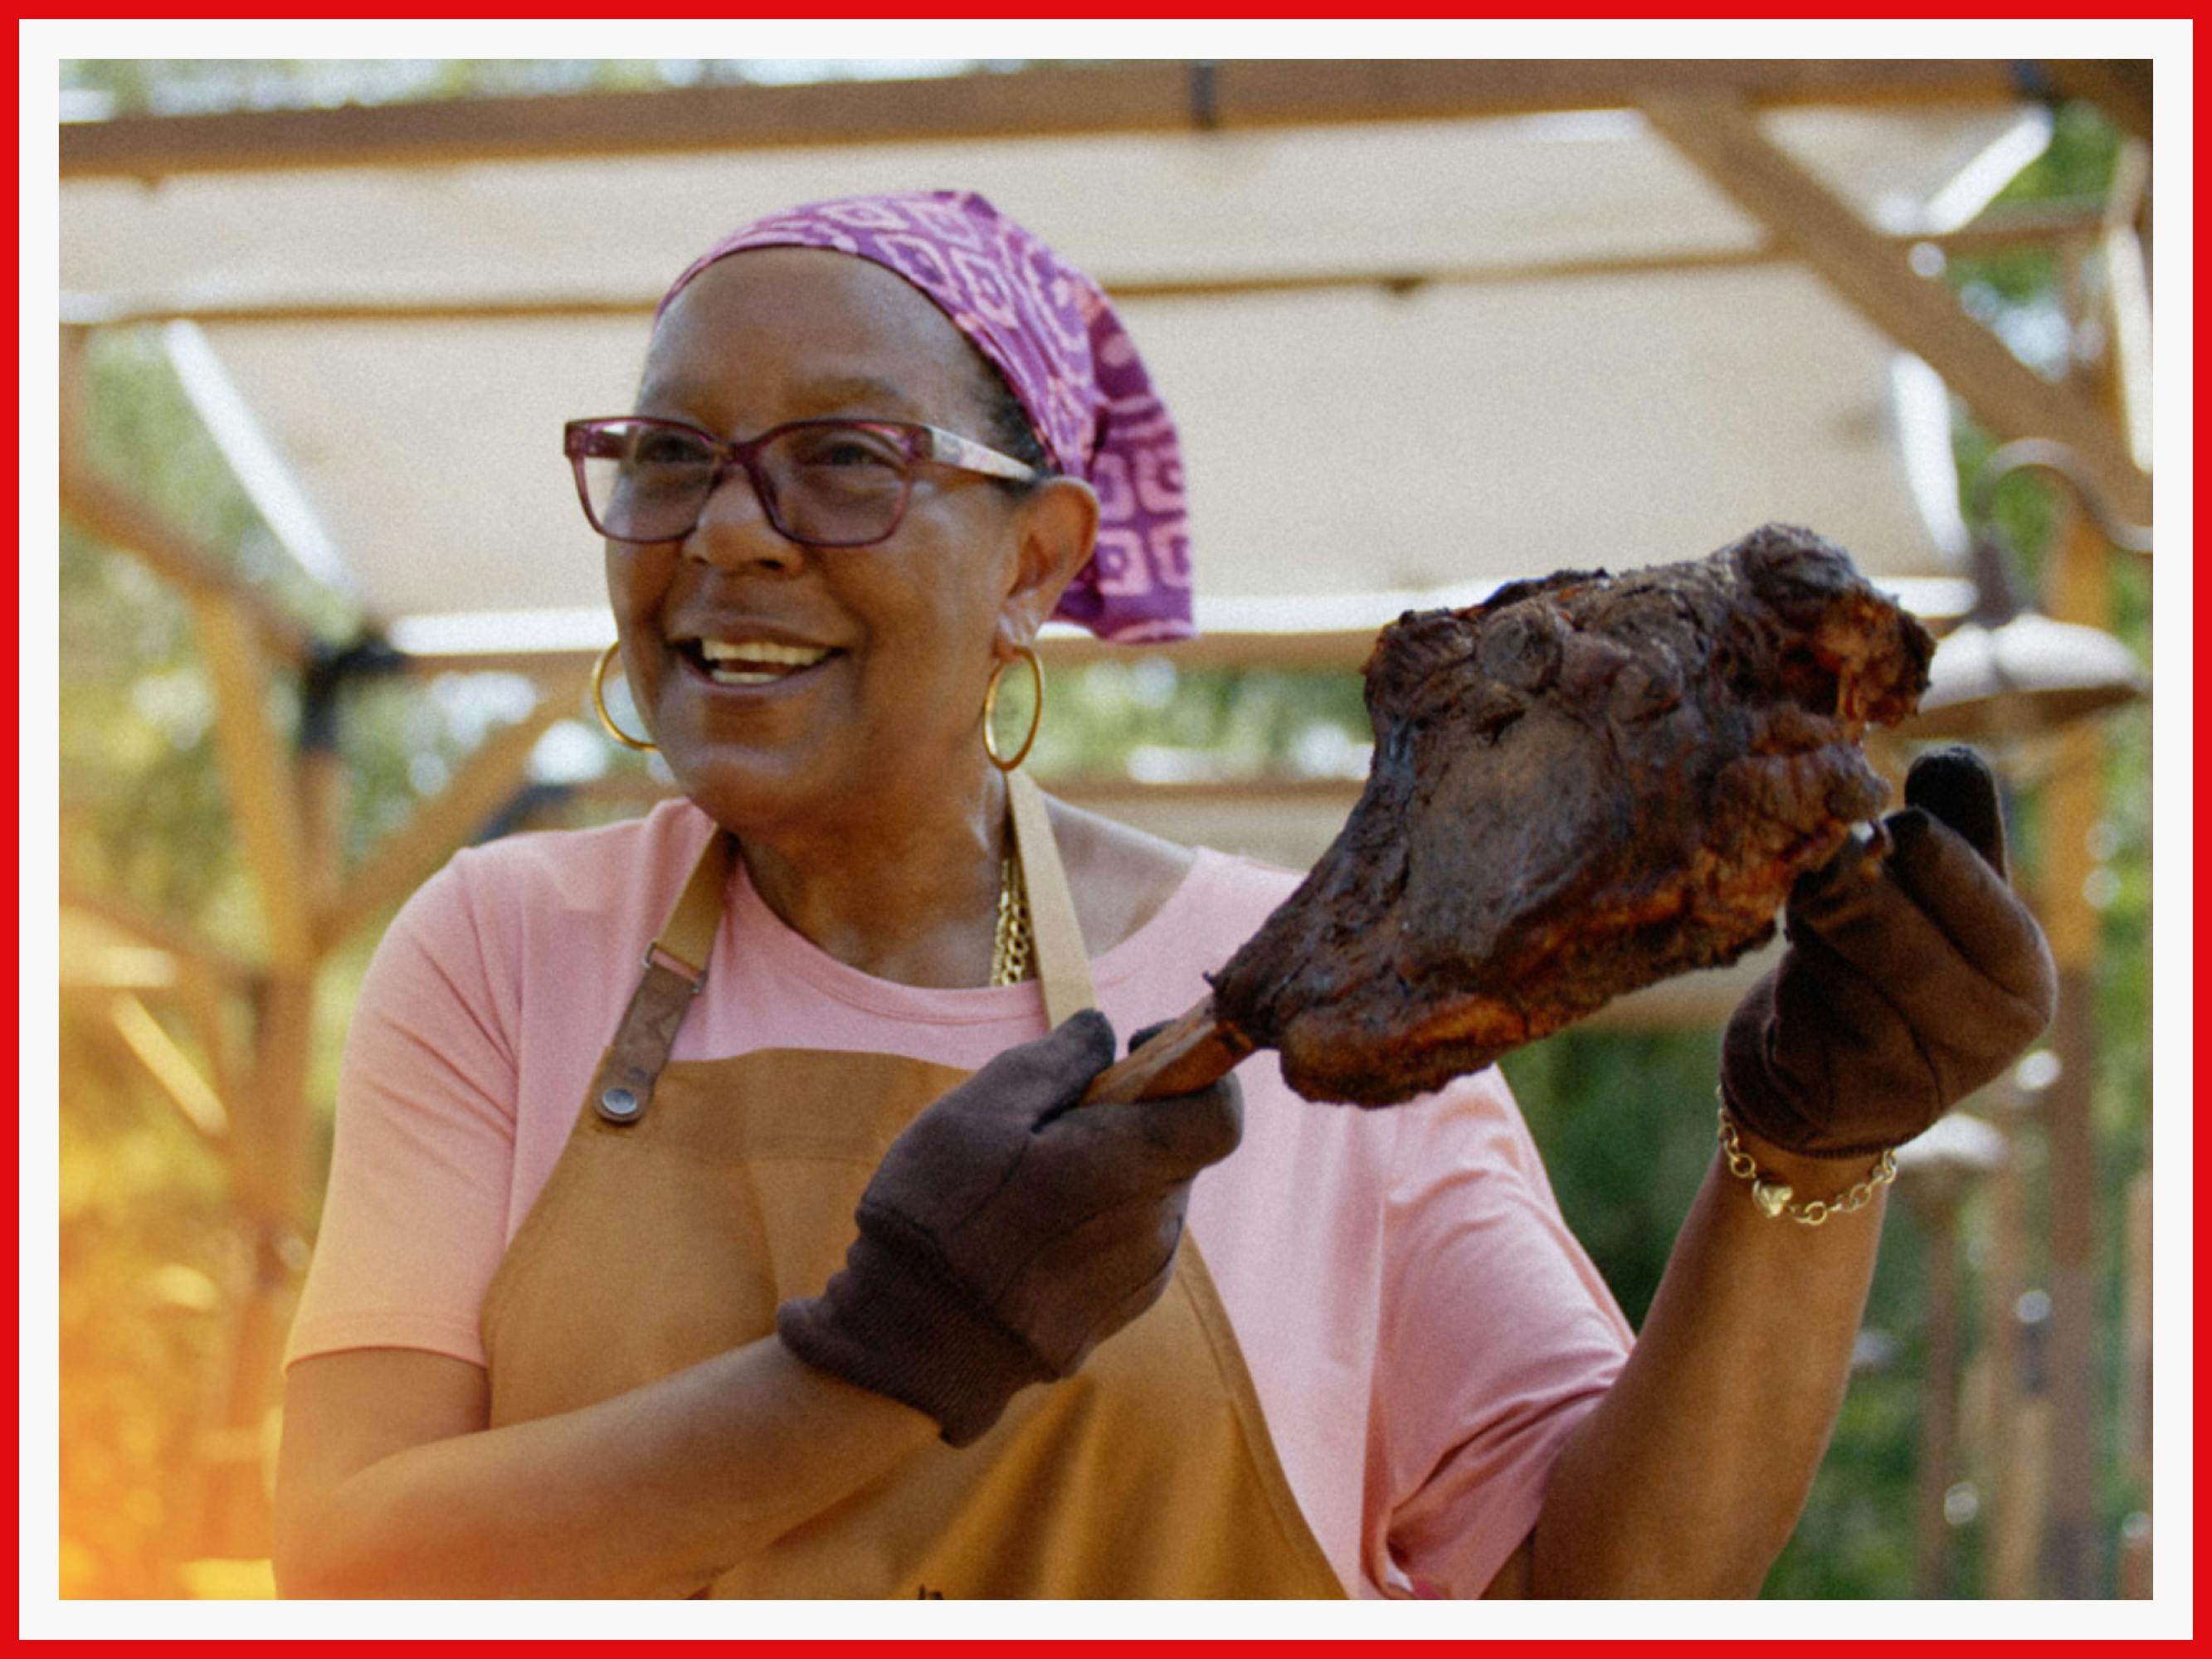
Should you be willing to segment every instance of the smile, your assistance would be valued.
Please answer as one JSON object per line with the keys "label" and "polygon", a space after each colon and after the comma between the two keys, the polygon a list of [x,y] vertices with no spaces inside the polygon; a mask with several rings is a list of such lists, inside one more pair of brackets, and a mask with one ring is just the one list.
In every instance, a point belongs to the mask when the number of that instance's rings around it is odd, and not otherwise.
{"label": "smile", "polygon": [[793,678],[836,653],[828,647],[788,645],[757,640],[699,640],[683,647],[684,653],[710,681],[719,685],[737,687],[770,685]]}

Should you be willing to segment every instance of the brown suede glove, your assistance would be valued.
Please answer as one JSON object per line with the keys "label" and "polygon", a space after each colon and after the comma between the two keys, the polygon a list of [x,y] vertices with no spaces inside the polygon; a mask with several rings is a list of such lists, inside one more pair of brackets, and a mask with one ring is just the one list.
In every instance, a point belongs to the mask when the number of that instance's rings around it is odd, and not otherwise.
{"label": "brown suede glove", "polygon": [[858,1205],[859,1236],[821,1297],[784,1304],[776,1324],[783,1342],[808,1363],[936,1417],[946,1442],[963,1447],[988,1431],[1020,1387],[1071,1376],[1094,1346],[1148,1308],[1164,1291],[1172,1270],[1193,1177],[1237,1147],[1241,1133],[1241,1096],[1233,1076],[1195,1095],[1070,1109],[1115,1054],[1113,1030],[1103,1014],[1085,1010],[1042,1039],[1007,1051],[929,1107],[893,1142]]}
{"label": "brown suede glove", "polygon": [[2003,833],[1993,778],[1973,750],[1954,747],[1921,757],[1908,771],[1905,807],[1883,820],[1892,848],[1876,865],[1856,845],[1799,881],[1787,906],[1784,958],[1739,1004],[1724,1036],[1721,1069],[1724,1103],[1741,1124],[1780,1147],[1815,1157],[1867,1156],[1917,1136],[1960,1099],[1994,1078],[2048,1025],[2056,1006],[2056,969],[2039,927],[2006,882]]}

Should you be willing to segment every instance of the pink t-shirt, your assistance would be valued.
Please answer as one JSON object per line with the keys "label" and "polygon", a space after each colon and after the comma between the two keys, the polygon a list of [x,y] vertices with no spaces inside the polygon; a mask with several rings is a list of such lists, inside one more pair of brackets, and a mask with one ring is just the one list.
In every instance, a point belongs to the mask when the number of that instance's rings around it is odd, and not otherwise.
{"label": "pink t-shirt", "polygon": [[[1548,1471],[1566,1436],[1616,1376],[1632,1334],[1600,1277],[1559,1217],[1536,1150],[1494,1068],[1407,1107],[1374,1112],[1307,1103],[1291,1092],[1264,1049],[1242,1066],[1246,1127],[1240,1148],[1196,1182],[1188,1218],[1237,1335],[1291,1490],[1342,1582],[1352,1595],[1477,1595],[1534,1524]],[[359,1000],[344,1055],[329,1198],[286,1359],[364,1346],[423,1349],[482,1364],[477,1310],[500,1258],[551,1171],[655,936],[713,826],[695,806],[674,801],[642,819],[592,830],[514,836],[461,854],[410,899],[379,947]],[[1048,1029],[1036,987],[924,990],[872,978],[831,958],[778,920],[754,892],[738,866],[702,994],[679,1030],[673,1057],[706,1060],[778,1046],[886,1052],[970,1070]],[[1121,1036],[1179,1013],[1297,882],[1290,872],[1205,849],[1159,913],[1091,963],[1099,1004]]]}

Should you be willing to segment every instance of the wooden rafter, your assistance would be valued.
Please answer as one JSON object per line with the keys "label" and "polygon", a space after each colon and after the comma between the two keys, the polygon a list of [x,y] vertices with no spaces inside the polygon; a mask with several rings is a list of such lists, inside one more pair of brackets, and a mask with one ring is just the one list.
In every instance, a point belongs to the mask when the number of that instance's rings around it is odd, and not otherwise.
{"label": "wooden rafter", "polygon": [[2118,125],[2138,140],[2148,141],[2152,137],[2153,63],[2144,59],[2112,60],[2048,60],[2040,66],[2056,88],[2064,95],[2094,103]]}
{"label": "wooden rafter", "polygon": [[64,125],[60,133],[61,177],[152,179],[192,172],[451,164],[503,159],[1285,126],[1498,115],[1635,106],[1647,92],[1715,85],[1759,104],[2010,102],[2021,94],[2015,69],[2006,60],[1411,60],[1373,61],[1234,60],[1212,64],[1167,62],[1065,66],[922,80],[456,100],[325,110],[131,118]]}
{"label": "wooden rafter", "polygon": [[[1357,672],[1370,654],[1379,628],[1404,607],[1394,599],[1390,609],[1364,625],[1343,626],[1310,617],[1294,629],[1273,629],[1215,623],[1197,638],[1152,648],[1182,669],[1262,668],[1288,672]],[[475,653],[414,652],[407,659],[408,672],[416,675],[479,672],[512,672],[533,678],[542,686],[568,683],[588,671],[598,651],[556,647]],[[1942,631],[1955,623],[1971,602],[1971,587],[1961,580],[1885,578],[1902,592],[1915,612]],[[1102,661],[1126,661],[1146,647],[1103,641],[1085,634],[1054,631],[1039,639],[1036,649],[1049,672]],[[1416,606],[1473,603],[1478,593],[1472,589],[1464,595],[1409,595],[1407,601]]]}
{"label": "wooden rafter", "polygon": [[1644,105],[1647,117],[1694,165],[1828,281],[1839,295],[1899,344],[1926,360],[2001,437],[2040,436],[2065,443],[2079,452],[2117,511],[2138,522],[2150,518],[2150,481],[2134,464],[2112,417],[2071,388],[2045,381],[2022,363],[1989,331],[1965,316],[1948,289],[1915,273],[1901,253],[1866,226],[1853,210],[1766,137],[1746,101],[1731,93],[1701,91],[1654,94]]}
{"label": "wooden rafter", "polygon": [[248,1066],[240,1026],[232,1015],[247,1004],[219,984],[195,962],[180,961],[178,981],[170,989],[169,1000],[190,1025],[206,1063],[209,1082],[218,1099],[227,1103],[238,1099]]}
{"label": "wooden rafter", "polygon": [[[1356,672],[1373,648],[1376,629],[1370,628],[1270,633],[1211,630],[1196,639],[1161,648],[1179,668],[1265,667],[1286,671]],[[598,651],[556,648],[476,653],[410,653],[407,664],[410,673],[495,672],[525,674],[544,685],[569,682],[588,670]],[[1048,672],[1102,660],[1127,661],[1133,648],[1080,635],[1054,634],[1039,641],[1037,647]]]}
{"label": "wooden rafter", "polygon": [[[328,299],[312,296],[272,296],[258,300],[208,301],[181,295],[118,295],[86,293],[62,296],[63,313],[78,328],[189,320],[209,325],[270,324],[476,322],[649,317],[659,301],[659,294],[507,295]],[[1108,290],[1117,301],[1247,297],[1256,295],[1376,289],[1404,293],[1429,287],[1529,284],[1585,278],[1742,269],[1774,264],[1795,257],[1777,246],[1552,260],[1521,260],[1464,267],[1367,269],[1332,272],[1130,280],[1111,283]],[[2106,215],[2099,204],[2068,204],[1990,214],[1972,225],[1939,234],[1885,235],[1899,250],[1928,242],[1951,256],[2025,246],[2096,240],[2106,228]]]}
{"label": "wooden rafter", "polygon": [[60,902],[65,909],[78,909],[101,920],[145,945],[199,969],[227,990],[242,989],[251,984],[257,970],[231,952],[203,938],[190,928],[120,896],[96,891],[65,873],[60,879]]}
{"label": "wooden rafter", "polygon": [[308,848],[290,750],[271,725],[268,708],[268,683],[260,641],[245,612],[228,595],[202,592],[191,596],[202,659],[215,692],[216,747],[229,796],[230,813],[260,905],[270,957],[281,968],[295,972],[310,970],[316,954]]}
{"label": "wooden rafter", "polygon": [[215,555],[167,523],[143,503],[66,453],[60,466],[60,506],[64,514],[90,534],[137,557],[195,600],[221,604],[233,609],[250,630],[261,651],[294,665],[307,661],[315,647],[312,632],[258,589],[238,578]]}
{"label": "wooden rafter", "polygon": [[2151,165],[2148,144],[2131,138],[2123,145],[2099,246],[2104,265],[2104,295],[2110,343],[2107,353],[2112,405],[2124,429],[2131,456],[2141,464],[2148,461],[2151,450],[2153,372],[2149,257],[2136,227],[2148,201]]}
{"label": "wooden rafter", "polygon": [[118,992],[110,1001],[110,1017],[121,1040],[194,1131],[210,1140],[221,1140],[228,1130],[228,1114],[218,1093],[139,998],[127,992]]}

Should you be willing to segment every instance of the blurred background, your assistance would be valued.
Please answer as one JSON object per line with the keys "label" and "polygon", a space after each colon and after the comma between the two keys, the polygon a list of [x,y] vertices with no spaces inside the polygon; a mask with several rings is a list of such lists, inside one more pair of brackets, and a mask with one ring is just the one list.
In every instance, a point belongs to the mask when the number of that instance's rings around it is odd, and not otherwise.
{"label": "blurred background", "polygon": [[[365,960],[397,903],[461,844],[642,812],[669,787],[666,774],[601,737],[582,687],[612,624],[557,441],[563,418],[623,411],[665,283],[722,229],[773,207],[860,190],[976,187],[1112,290],[1185,433],[1203,641],[1147,653],[1049,638],[1050,702],[1031,768],[1057,793],[1168,835],[1302,866],[1320,853],[1355,799],[1370,750],[1357,671],[1376,629],[1409,606],[1470,604],[1511,577],[1695,557],[1769,519],[1812,525],[1943,635],[1923,714],[1873,748],[1893,779],[1921,744],[1968,737],[2000,767],[2017,867],[2062,963],[2063,1011],[2041,1048],[1908,1152],[1843,1420],[1770,1596],[2147,1596],[2150,1583],[2150,64],[2142,62],[977,62],[67,60],[61,141],[61,1594],[99,1597],[264,1595],[278,1348],[317,1225],[339,1046]],[[1637,1320],[1711,1152],[1718,1028],[1763,957],[1650,990],[1505,1061],[1569,1218]]]}

